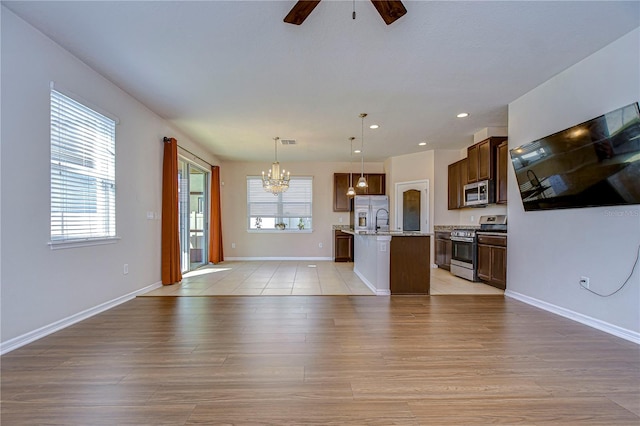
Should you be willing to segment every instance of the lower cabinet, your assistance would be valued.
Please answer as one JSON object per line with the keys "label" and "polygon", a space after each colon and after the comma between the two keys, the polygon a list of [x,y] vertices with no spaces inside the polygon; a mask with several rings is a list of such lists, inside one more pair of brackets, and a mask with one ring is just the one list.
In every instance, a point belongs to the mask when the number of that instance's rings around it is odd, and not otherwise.
{"label": "lower cabinet", "polygon": [[353,262],[353,235],[346,233],[339,230],[334,230],[334,262]]}
{"label": "lower cabinet", "polygon": [[410,295],[419,294],[426,295],[430,294],[430,236],[392,236],[390,244],[390,266],[389,279],[391,295]]}
{"label": "lower cabinet", "polygon": [[438,267],[446,270],[450,270],[452,244],[450,238],[450,231],[435,231],[435,262]]}
{"label": "lower cabinet", "polygon": [[501,289],[506,289],[506,276],[507,236],[478,235],[478,276],[480,280],[488,284]]}

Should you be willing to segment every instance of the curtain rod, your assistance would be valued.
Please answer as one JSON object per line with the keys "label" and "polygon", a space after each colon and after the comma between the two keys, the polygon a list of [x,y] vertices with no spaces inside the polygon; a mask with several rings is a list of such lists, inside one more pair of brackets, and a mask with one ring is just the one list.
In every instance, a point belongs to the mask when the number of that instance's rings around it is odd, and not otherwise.
{"label": "curtain rod", "polygon": [[[181,150],[185,151],[193,156],[198,159],[202,161],[210,166],[214,167],[214,165],[203,159],[197,155],[188,150],[183,147],[179,145],[178,146]],[[163,140],[164,143],[170,142],[171,138],[167,137],[164,137]]]}

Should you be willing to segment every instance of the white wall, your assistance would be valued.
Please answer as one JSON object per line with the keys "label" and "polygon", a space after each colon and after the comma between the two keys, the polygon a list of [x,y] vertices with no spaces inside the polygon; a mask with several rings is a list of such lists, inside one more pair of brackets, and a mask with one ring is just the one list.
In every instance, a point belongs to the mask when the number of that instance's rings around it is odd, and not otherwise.
{"label": "white wall", "polygon": [[[161,212],[161,197],[162,137],[172,136],[193,151],[198,146],[174,130],[162,119],[2,6],[1,47],[1,123],[2,156],[1,161],[1,244],[2,248],[1,289],[1,338],[3,343],[114,300],[160,281],[160,220],[147,220],[146,212]],[[49,238],[50,132],[49,101],[51,81],[121,119],[116,131],[116,205],[117,234],[122,239],[115,244],[52,251],[48,246]],[[129,265],[129,275],[122,274],[124,263]],[[213,163],[215,158],[199,154]]]}
{"label": "white wall", "polygon": [[[620,329],[621,334],[628,332],[638,340],[640,328],[640,265],[624,290],[608,298],[601,298],[579,288],[578,281],[581,275],[591,277],[591,289],[603,293],[608,293],[618,288],[630,274],[640,242],[640,205],[575,209],[524,213],[512,168],[508,185],[509,205],[508,279],[509,290],[551,307],[569,311],[571,315],[605,329]],[[513,102],[509,106],[509,147],[513,148],[639,100],[640,96],[640,30],[637,29],[580,62]]]}
{"label": "white wall", "polygon": [[[247,232],[246,187],[246,176],[251,175],[260,175],[262,170],[267,170],[272,164],[266,161],[261,163],[255,162],[223,162],[220,169],[221,180],[224,184],[221,191],[224,255],[225,259],[242,258],[318,258],[333,259],[333,234],[332,225],[349,225],[350,217],[348,212],[333,212],[333,173],[347,173],[350,169],[350,163],[304,162],[284,162],[280,165],[295,176],[313,176],[313,233],[266,232],[262,233]],[[383,163],[365,163],[365,173],[383,173]]]}

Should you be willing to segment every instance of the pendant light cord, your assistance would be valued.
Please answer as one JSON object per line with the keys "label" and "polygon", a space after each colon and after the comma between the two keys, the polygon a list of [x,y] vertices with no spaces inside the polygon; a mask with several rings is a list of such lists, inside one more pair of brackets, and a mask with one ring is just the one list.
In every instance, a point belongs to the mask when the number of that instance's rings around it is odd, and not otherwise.
{"label": "pendant light cord", "polygon": [[361,178],[365,177],[364,176],[364,151],[363,147],[364,141],[364,118],[365,118],[367,114],[363,113],[359,116],[361,116],[362,127],[361,128]]}

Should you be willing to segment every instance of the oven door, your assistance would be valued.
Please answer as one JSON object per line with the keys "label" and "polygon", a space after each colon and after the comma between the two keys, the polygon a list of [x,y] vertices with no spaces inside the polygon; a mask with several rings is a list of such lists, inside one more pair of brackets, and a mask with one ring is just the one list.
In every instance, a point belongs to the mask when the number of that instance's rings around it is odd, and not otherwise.
{"label": "oven door", "polygon": [[475,238],[457,237],[451,237],[452,247],[452,251],[451,256],[452,260],[471,265],[475,265],[476,255],[476,249]]}

